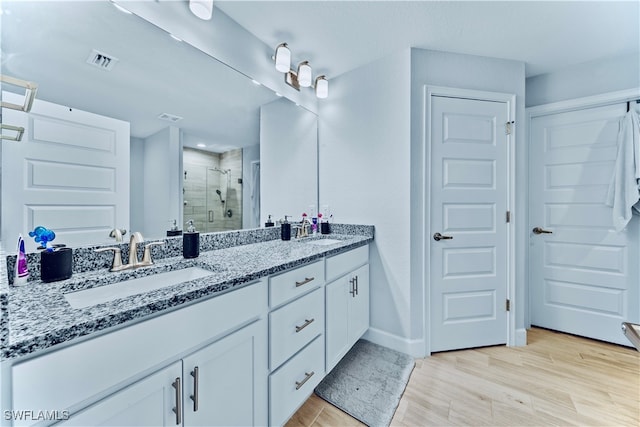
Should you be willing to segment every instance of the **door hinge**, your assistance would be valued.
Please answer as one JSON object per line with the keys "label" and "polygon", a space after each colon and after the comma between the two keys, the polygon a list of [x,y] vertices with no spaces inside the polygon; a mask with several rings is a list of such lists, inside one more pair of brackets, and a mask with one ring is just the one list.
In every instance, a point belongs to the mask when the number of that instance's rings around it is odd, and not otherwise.
{"label": "door hinge", "polygon": [[515,121],[509,121],[505,123],[505,134],[507,135],[511,135],[512,131],[512,125],[516,124],[515,123]]}
{"label": "door hinge", "polygon": [[511,311],[510,310],[510,300],[508,299],[506,299],[506,302],[505,307],[507,312]]}
{"label": "door hinge", "polygon": [[506,211],[506,223],[510,223],[511,216],[510,211]]}

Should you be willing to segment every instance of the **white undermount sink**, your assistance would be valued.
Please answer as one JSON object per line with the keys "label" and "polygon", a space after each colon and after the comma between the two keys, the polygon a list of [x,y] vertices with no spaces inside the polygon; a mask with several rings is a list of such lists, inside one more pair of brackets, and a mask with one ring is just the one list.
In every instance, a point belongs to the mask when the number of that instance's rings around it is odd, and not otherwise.
{"label": "white undermount sink", "polygon": [[87,307],[134,295],[148,292],[181,283],[205,277],[213,274],[214,272],[197,267],[190,267],[183,269],[170,271],[128,280],[67,293],[64,296],[72,308],[78,309]]}
{"label": "white undermount sink", "polygon": [[338,243],[341,243],[341,240],[335,239],[325,238],[327,239],[319,239],[311,240],[307,241],[308,244],[321,245],[321,246],[330,245]]}

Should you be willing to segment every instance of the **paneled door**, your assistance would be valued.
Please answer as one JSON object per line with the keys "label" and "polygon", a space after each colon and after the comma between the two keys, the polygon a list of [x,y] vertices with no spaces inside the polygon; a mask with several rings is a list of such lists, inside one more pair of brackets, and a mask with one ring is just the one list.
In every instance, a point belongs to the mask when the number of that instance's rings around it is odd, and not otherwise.
{"label": "paneled door", "polygon": [[507,102],[431,96],[431,134],[430,243],[430,352],[507,343],[508,320],[506,304],[508,279],[508,224],[506,219],[508,203],[508,154],[506,124],[509,119],[509,107]]}
{"label": "paneled door", "polygon": [[[129,139],[130,127],[128,122],[102,116],[36,99],[30,113],[3,108],[2,115],[4,122],[26,128],[21,142],[2,142],[2,239],[11,246],[21,232],[26,241],[27,251],[34,252],[37,244],[26,234],[36,226],[41,225],[54,230],[57,236],[53,243],[62,243],[72,247],[82,245],[114,242],[108,235],[115,227],[129,229]],[[3,99],[11,102],[22,103],[15,94],[3,92]]]}
{"label": "paneled door", "polygon": [[624,231],[617,233],[613,227],[611,207],[604,205],[616,158],[618,123],[626,111],[626,103],[533,117],[530,124],[530,206],[529,210],[530,248],[529,287],[532,324],[538,326],[625,345],[629,344],[619,328],[622,321],[639,322],[639,260],[638,245],[639,237],[638,218],[634,217]]}

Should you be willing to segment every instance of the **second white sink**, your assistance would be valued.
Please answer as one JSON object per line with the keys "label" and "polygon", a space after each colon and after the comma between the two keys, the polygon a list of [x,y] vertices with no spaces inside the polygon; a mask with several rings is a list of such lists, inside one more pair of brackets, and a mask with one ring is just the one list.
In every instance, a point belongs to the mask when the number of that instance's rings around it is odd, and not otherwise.
{"label": "second white sink", "polygon": [[320,245],[324,246],[325,245],[330,245],[338,243],[341,243],[341,240],[335,239],[325,238],[327,239],[320,239],[310,240],[306,242],[309,244]]}
{"label": "second white sink", "polygon": [[191,267],[183,269],[170,271],[128,280],[106,285],[85,289],[64,294],[65,298],[73,308],[77,309],[84,308],[98,304],[108,302],[113,300],[147,292],[205,277],[213,274],[213,272],[197,267]]}

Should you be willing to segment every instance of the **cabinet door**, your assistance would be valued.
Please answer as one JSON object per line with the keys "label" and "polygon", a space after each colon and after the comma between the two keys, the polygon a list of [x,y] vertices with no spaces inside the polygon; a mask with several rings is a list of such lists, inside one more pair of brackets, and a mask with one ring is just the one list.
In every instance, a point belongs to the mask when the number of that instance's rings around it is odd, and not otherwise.
{"label": "cabinet door", "polygon": [[349,280],[351,276],[345,276],[327,285],[326,288],[326,372],[328,373],[346,353],[350,349],[348,328],[349,318],[349,300],[351,296],[349,292],[350,288]]}
{"label": "cabinet door", "polygon": [[137,382],[89,407],[81,412],[71,415],[69,419],[57,425],[72,426],[173,426],[177,424],[177,416],[174,410],[176,406],[176,390],[172,385],[182,374],[182,362],[176,362],[168,367]]}
{"label": "cabinet door", "polygon": [[349,294],[349,301],[350,305],[349,314],[349,346],[353,345],[369,328],[369,264],[361,267],[349,275],[350,279],[355,279],[356,287],[356,291],[353,297]]}
{"label": "cabinet door", "polygon": [[183,359],[184,395],[184,426],[244,426],[265,425],[267,421],[267,377],[266,320],[260,320],[226,337]]}

